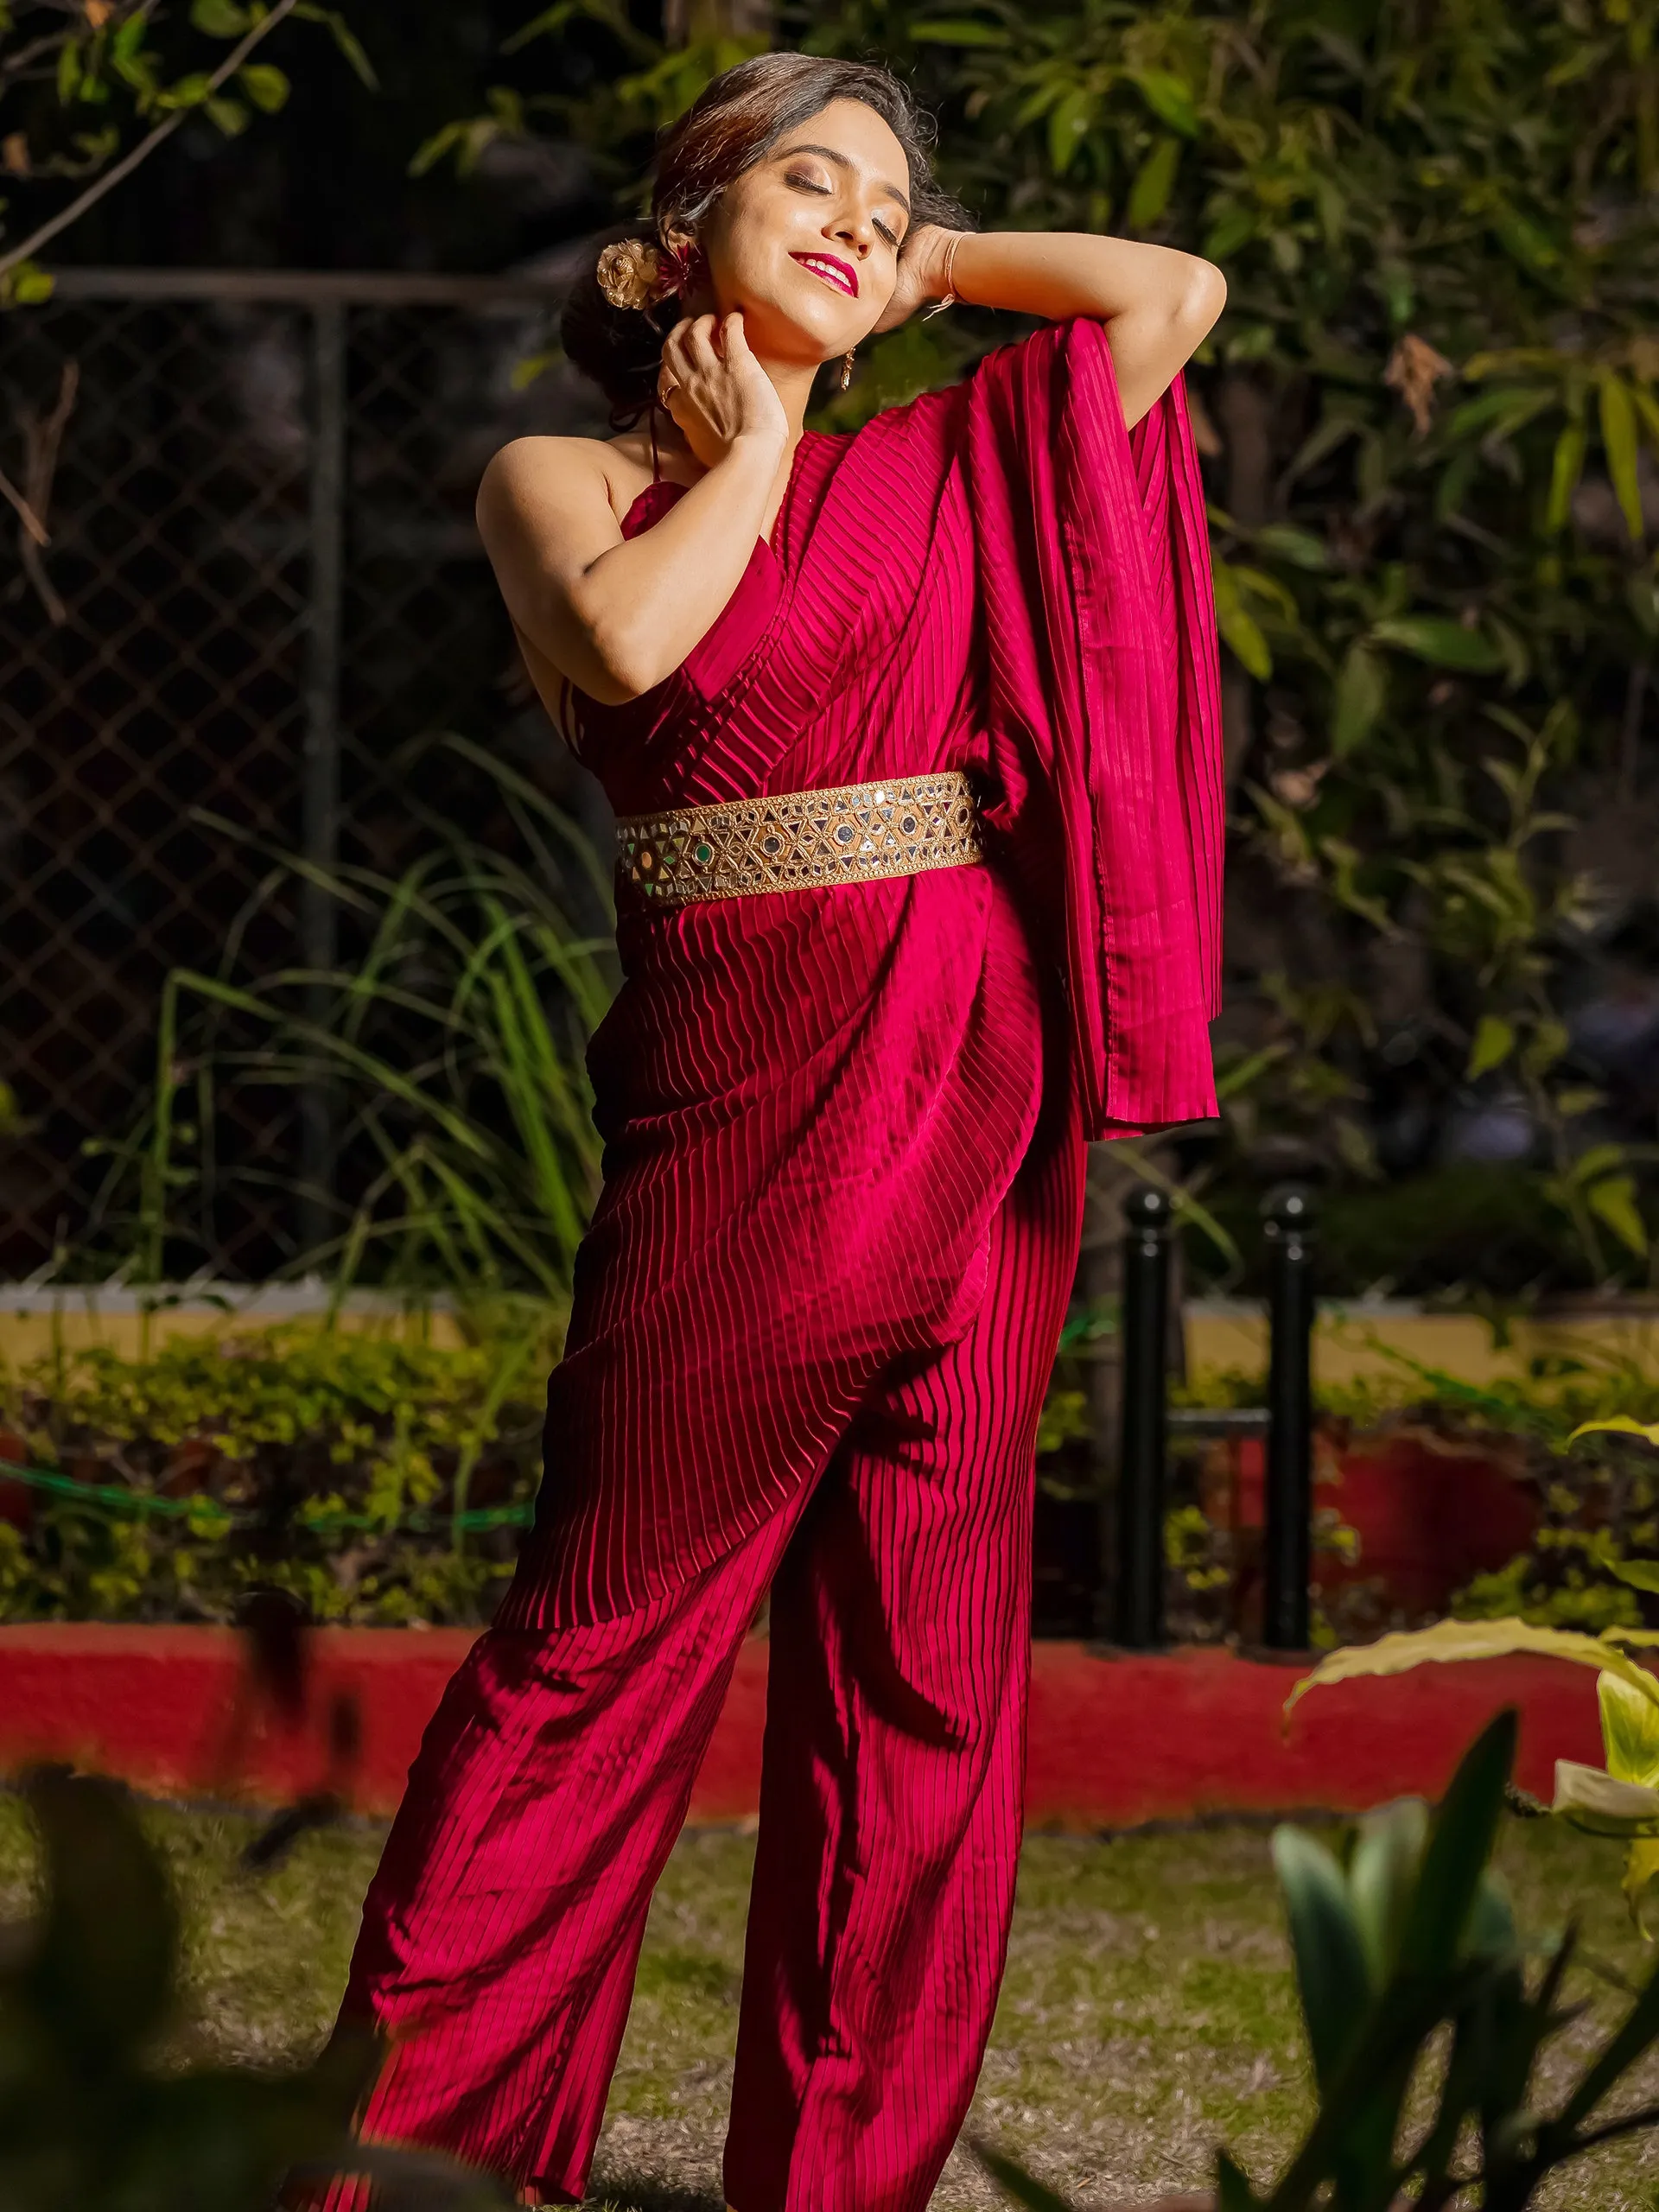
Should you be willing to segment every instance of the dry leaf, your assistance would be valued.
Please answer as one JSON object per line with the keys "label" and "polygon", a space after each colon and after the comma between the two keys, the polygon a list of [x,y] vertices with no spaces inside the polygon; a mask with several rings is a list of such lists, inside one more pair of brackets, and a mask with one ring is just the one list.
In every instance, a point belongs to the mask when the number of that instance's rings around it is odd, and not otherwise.
{"label": "dry leaf", "polygon": [[1426,435],[1431,423],[1433,391],[1439,380],[1455,372],[1450,361],[1415,334],[1406,334],[1396,345],[1384,372],[1384,384],[1399,392],[1413,415],[1415,435]]}
{"label": "dry leaf", "polygon": [[22,131],[13,131],[0,140],[0,161],[8,173],[19,176],[28,176],[32,171],[27,137]]}

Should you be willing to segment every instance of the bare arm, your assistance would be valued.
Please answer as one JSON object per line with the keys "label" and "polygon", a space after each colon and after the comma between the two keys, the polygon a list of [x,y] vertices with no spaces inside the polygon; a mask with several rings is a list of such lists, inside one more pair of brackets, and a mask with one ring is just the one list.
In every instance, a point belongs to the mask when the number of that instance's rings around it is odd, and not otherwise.
{"label": "bare arm", "polygon": [[[950,288],[964,302],[1060,320],[1083,315],[1103,321],[1113,357],[1126,423],[1132,426],[1155,404],[1216,321],[1226,301],[1226,284],[1220,270],[1201,258],[1161,246],[1091,233],[1003,232],[957,234]],[[918,234],[914,261],[905,272],[916,298],[943,297],[946,255],[952,234],[931,226]]]}
{"label": "bare arm", "polygon": [[[728,359],[715,356],[708,334],[703,360],[689,336],[683,353],[690,404],[725,406],[710,466],[659,521],[634,538],[624,540],[611,502],[601,447],[579,439],[531,438],[515,442],[494,456],[480,485],[477,521],[505,601],[535,675],[547,664],[602,703],[616,705],[638,696],[679,667],[719,617],[737,588],[764,524],[787,442],[787,423],[769,379],[747,353],[738,316],[736,334],[725,334]],[[695,386],[699,375],[719,389],[712,395]]]}

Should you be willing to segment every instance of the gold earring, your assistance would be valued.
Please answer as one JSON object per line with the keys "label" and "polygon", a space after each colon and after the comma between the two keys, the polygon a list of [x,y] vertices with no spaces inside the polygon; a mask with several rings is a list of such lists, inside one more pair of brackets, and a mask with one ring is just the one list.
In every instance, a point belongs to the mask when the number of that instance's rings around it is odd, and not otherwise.
{"label": "gold earring", "polygon": [[838,383],[840,391],[844,392],[849,389],[852,378],[855,358],[855,349],[849,349],[842,358]]}

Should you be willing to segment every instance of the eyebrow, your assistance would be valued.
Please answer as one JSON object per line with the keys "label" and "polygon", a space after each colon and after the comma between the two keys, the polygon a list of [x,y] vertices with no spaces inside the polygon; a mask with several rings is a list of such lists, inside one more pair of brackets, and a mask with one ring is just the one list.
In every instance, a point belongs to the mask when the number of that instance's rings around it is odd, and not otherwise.
{"label": "eyebrow", "polygon": [[[842,152],[827,146],[807,143],[798,143],[780,149],[775,157],[780,160],[797,153],[816,154],[850,174],[856,165]],[[894,200],[903,209],[907,219],[912,213],[911,203],[906,194],[895,185],[884,180],[880,180],[880,188],[885,195]]]}

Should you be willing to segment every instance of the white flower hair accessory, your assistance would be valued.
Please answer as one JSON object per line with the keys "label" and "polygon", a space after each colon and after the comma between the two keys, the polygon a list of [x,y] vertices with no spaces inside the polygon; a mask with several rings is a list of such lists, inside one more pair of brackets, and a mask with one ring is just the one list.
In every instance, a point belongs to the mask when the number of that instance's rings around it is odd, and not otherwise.
{"label": "white flower hair accessory", "polygon": [[601,291],[610,304],[619,308],[645,311],[682,287],[682,273],[677,260],[651,240],[627,238],[607,245],[597,258],[596,275]]}

